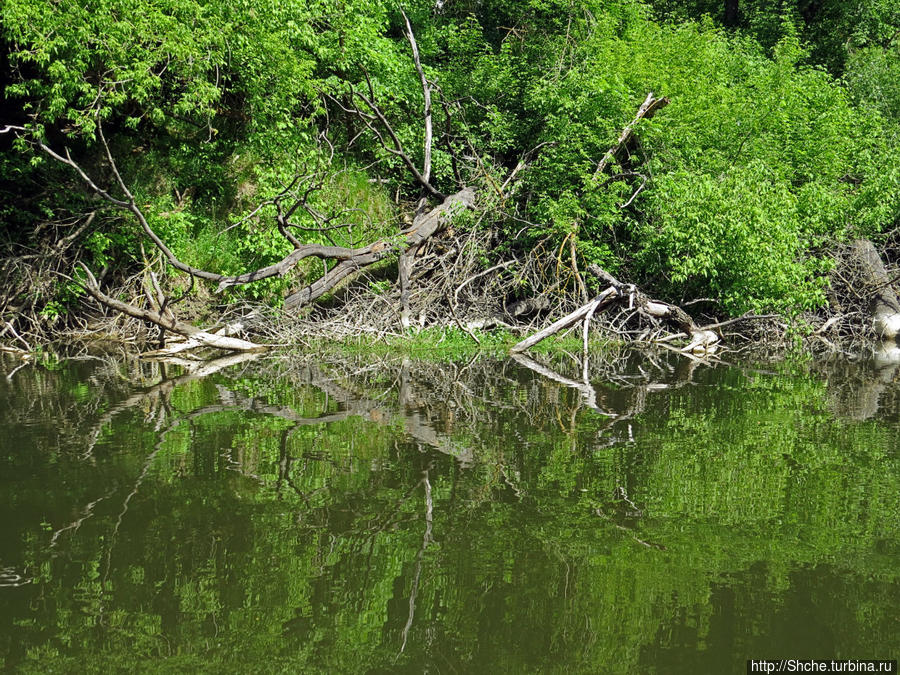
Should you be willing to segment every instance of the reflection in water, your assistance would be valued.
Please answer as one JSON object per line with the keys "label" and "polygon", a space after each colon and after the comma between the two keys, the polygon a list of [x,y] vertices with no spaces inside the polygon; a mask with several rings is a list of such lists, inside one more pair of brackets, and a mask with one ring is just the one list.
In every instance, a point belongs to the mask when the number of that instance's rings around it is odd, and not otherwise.
{"label": "reflection in water", "polygon": [[0,657],[6,667],[26,671],[124,669],[378,672],[398,670],[452,672],[742,672],[747,658],[887,658],[897,653],[900,552],[897,365],[884,357],[800,366],[717,365],[671,353],[621,352],[591,355],[590,362],[566,355],[439,364],[399,359],[322,363],[310,358],[237,357],[177,370],[159,363],[104,360],[29,366],[0,379],[0,562]]}
{"label": "reflection in water", "polygon": [[0,568],[0,587],[16,587],[24,585],[31,582],[31,579],[25,576],[12,567]]}
{"label": "reflection in water", "polygon": [[858,357],[852,361],[841,358],[818,366],[830,383],[829,394],[832,409],[836,415],[856,420],[866,420],[874,417],[882,411],[888,415],[894,414],[900,409],[898,396],[897,377],[900,370],[900,348],[895,341],[883,341],[875,344],[868,348]]}

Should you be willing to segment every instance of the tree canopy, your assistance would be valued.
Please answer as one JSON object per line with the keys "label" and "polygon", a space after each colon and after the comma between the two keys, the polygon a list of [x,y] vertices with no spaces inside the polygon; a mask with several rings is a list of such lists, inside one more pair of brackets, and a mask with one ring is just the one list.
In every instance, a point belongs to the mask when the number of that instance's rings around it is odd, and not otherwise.
{"label": "tree canopy", "polygon": [[[318,1],[217,3],[206,0],[62,0],[7,0],[0,11],[5,123],[28,128],[18,139],[3,138],[0,220],[7,256],[43,250],[76,231],[85,261],[123,279],[141,264],[140,233],[134,223],[87,193],[76,175],[36,152],[34,139],[65,152],[109,186],[113,170],[97,134],[101,124],[117,167],[153,227],[182,261],[232,275],[280,260],[299,242],[350,246],[398,231],[400,211],[423,194],[408,168],[428,166],[434,191],[449,194],[466,185],[477,186],[487,208],[478,225],[494,229],[499,251],[546,256],[557,268],[595,263],[668,299],[712,297],[727,314],[768,307],[789,314],[823,305],[831,252],[836,244],[854,236],[888,237],[900,217],[898,10],[889,2],[709,2],[705,0],[572,0]],[[294,216],[293,243],[276,228],[279,195],[300,178],[315,175],[303,206]],[[302,265],[293,274],[238,291],[275,303],[311,271]],[[650,92],[671,102],[655,115],[635,122],[627,144],[616,144]],[[65,283],[37,301],[46,313],[65,311]],[[426,97],[435,140],[426,142]],[[77,231],[90,211],[90,226]]]}

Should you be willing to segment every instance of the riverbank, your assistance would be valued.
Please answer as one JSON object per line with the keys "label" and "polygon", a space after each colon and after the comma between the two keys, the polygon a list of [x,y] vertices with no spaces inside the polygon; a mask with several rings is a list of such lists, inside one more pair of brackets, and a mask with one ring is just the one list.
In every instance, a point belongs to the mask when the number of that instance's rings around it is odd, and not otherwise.
{"label": "riverbank", "polygon": [[[310,351],[393,351],[397,353],[495,354],[551,348],[584,352],[592,344],[618,343],[688,352],[698,357],[724,350],[794,351],[800,353],[851,352],[886,335],[886,328],[900,317],[900,304],[890,282],[897,276],[896,264],[885,266],[870,242],[860,241],[837,250],[827,283],[828,305],[816,311],[748,312],[736,317],[724,316],[715,300],[702,298],[686,301],[680,306],[651,298],[633,285],[623,283],[596,266],[590,266],[583,292],[547,287],[543,292],[515,300],[508,300],[518,281],[507,274],[511,269],[527,270],[536,285],[540,265],[501,264],[473,273],[472,260],[453,274],[425,274],[419,278],[417,291],[405,299],[408,312],[404,315],[402,291],[390,264],[380,267],[378,280],[366,274],[348,279],[332,293],[304,310],[292,311],[236,297],[223,304],[203,289],[159,292],[157,301],[139,276],[126,285],[99,290],[98,281],[85,282],[95,297],[83,293],[67,312],[48,319],[38,315],[12,315],[0,325],[0,349],[23,356],[59,349],[111,349],[155,358],[206,359],[233,352],[294,348]],[[555,347],[541,346],[544,338],[552,336]]]}

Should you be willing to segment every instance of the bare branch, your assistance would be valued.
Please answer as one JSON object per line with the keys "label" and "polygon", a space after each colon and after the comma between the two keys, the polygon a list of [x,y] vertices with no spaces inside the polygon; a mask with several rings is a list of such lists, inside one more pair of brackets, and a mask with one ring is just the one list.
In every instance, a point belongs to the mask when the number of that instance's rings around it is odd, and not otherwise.
{"label": "bare branch", "polygon": [[393,146],[388,145],[384,139],[364,116],[359,116],[377,135],[384,149],[400,158],[420,184],[432,197],[443,200],[447,197],[432,185],[426,177],[422,175],[404,149],[401,141],[381,110],[372,99],[353,89],[350,93],[360,99],[374,114],[390,136]]}
{"label": "bare branch", "polygon": [[106,295],[100,289],[96,279],[89,269],[83,263],[81,266],[87,277],[86,282],[82,284],[83,288],[100,303],[115,310],[144,321],[148,321],[167,330],[177,333],[191,340],[195,340],[198,346],[211,347],[233,351],[257,351],[266,349],[266,346],[231,337],[223,334],[214,334],[177,320],[171,313],[160,312],[139,308]]}
{"label": "bare branch", "polygon": [[594,299],[568,315],[556,321],[550,326],[519,342],[509,350],[513,354],[524,352],[548,337],[576,323],[589,314],[607,305],[620,294],[614,286],[610,286]]}
{"label": "bare branch", "polygon": [[431,87],[426,78],[421,63],[418,48],[411,24],[402,6],[400,10],[404,19],[406,28],[406,36],[411,46],[415,67],[419,77],[423,93],[424,101],[424,151],[422,177],[429,182],[431,173],[432,137],[433,139],[432,116]]}
{"label": "bare branch", "polygon": [[400,234],[404,237],[399,241],[381,240],[363,248],[353,249],[315,245],[308,245],[296,250],[279,265],[295,256],[298,260],[309,255],[339,259],[339,263],[322,277],[306,287],[288,296],[285,300],[284,307],[289,310],[296,309],[313,301],[333,288],[345,278],[358,270],[382,259],[397,249],[413,250],[445,226],[457,211],[464,208],[475,208],[475,191],[471,188],[465,188],[459,192],[446,198],[442,204],[428,213],[416,218],[412,226]]}
{"label": "bare branch", "polygon": [[122,200],[112,196],[109,192],[100,188],[72,158],[67,149],[65,158],[38,139],[34,141],[46,154],[60,162],[74,169],[90,189],[103,199],[118,208],[129,211],[135,216],[144,232],[153,242],[173,267],[189,274],[212,281],[220,281],[224,276],[190,266],[180,261],[150,226],[142,211],[137,205],[133,195],[126,187],[117,168],[105,138],[101,131],[100,136],[105,152],[118,183],[128,198],[127,200]]}
{"label": "bare branch", "polygon": [[623,129],[616,144],[608,150],[598,164],[593,176],[595,180],[606,168],[616,155],[627,143],[631,138],[633,134],[633,127],[642,119],[650,119],[659,110],[668,105],[670,101],[667,97],[657,98],[653,98],[653,92],[650,92],[640,107],[634,119],[627,125]]}

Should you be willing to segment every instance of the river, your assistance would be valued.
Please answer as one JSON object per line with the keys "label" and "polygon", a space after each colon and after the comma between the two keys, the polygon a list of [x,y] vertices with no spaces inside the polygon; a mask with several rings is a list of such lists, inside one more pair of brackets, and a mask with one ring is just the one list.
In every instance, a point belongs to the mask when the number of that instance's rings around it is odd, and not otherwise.
{"label": "river", "polygon": [[439,362],[368,356],[323,361],[301,355],[241,357],[189,369],[113,357],[0,362],[0,665],[19,672],[393,672],[744,673],[747,658],[897,658],[900,653],[900,395],[896,365],[869,357],[805,362],[728,359],[708,364],[671,352],[615,351],[594,355],[586,370],[576,355],[543,355],[534,361],[491,358]]}

